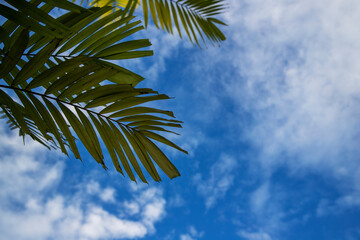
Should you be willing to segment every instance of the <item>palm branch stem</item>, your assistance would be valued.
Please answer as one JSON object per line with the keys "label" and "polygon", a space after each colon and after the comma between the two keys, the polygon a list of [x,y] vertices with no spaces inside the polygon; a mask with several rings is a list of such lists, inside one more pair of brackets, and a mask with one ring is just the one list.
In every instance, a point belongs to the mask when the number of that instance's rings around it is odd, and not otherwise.
{"label": "palm branch stem", "polygon": [[[72,58],[76,56],[68,55],[64,55],[52,54],[54,55],[50,55],[50,57],[55,57],[53,58],[57,57],[68,58]],[[21,55],[26,56],[34,56],[37,54],[28,53],[24,53]]]}
{"label": "palm branch stem", "polygon": [[0,88],[4,88],[9,89],[16,91],[20,91],[35,95],[36,95],[50,99],[61,102],[65,104],[69,105],[73,107],[78,108],[91,113],[95,114],[100,117],[102,118],[106,118],[108,120],[121,125],[127,128],[133,129],[133,128],[127,125],[117,121],[109,117],[91,110],[85,108],[75,104],[53,97],[43,94],[39,93],[24,89],[14,87],[0,84]]}

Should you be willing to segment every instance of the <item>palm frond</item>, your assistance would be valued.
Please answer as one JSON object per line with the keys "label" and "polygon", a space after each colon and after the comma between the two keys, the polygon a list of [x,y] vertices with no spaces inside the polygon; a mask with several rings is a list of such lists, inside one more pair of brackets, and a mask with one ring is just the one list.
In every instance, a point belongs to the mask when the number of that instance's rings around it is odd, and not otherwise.
{"label": "palm frond", "polygon": [[[146,170],[155,181],[162,180],[154,164],[156,164],[171,178],[179,176],[179,172],[159,148],[154,144],[153,140],[160,142],[186,153],[183,149],[157,133],[163,131],[170,131],[163,127],[179,128],[181,122],[174,119],[173,112],[141,106],[141,104],[158,100],[170,99],[169,97],[147,88],[138,88],[134,87],[143,79],[138,74],[106,60],[119,60],[150,56],[154,53],[146,48],[152,44],[147,39],[127,40],[125,38],[142,29],[139,21],[133,21],[133,17],[119,10],[101,18],[111,7],[82,8],[65,0],[45,0],[41,1],[7,0],[12,8],[0,4],[0,14],[8,20],[0,28],[1,51],[0,76],[0,116],[7,119],[10,129],[18,129],[21,136],[27,135],[49,148],[60,148],[64,154],[73,153],[75,158],[82,159],[82,155],[78,149],[79,140],[91,155],[103,168],[107,169],[101,142],[103,142],[117,171],[124,175],[125,171],[131,180],[136,181],[135,174],[144,182],[147,182],[141,166]],[[55,7],[70,11],[54,19],[49,13]]]}
{"label": "palm frond", "polygon": [[145,27],[147,27],[150,15],[156,27],[168,32],[174,35],[175,27],[181,39],[184,33],[187,35],[191,42],[196,43],[199,47],[202,41],[205,45],[207,40],[214,44],[220,43],[226,39],[225,35],[221,32],[218,25],[227,25],[218,18],[218,17],[224,10],[226,8],[224,0],[119,0],[94,0],[89,3],[95,6],[111,6],[115,7],[114,9],[125,9],[125,12],[129,10],[133,11],[136,6],[140,3],[142,6]]}

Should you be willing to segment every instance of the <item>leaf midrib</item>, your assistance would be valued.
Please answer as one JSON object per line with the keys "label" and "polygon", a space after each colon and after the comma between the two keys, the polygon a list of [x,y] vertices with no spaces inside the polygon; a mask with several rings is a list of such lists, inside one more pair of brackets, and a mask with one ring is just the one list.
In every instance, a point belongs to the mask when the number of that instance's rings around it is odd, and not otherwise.
{"label": "leaf midrib", "polygon": [[20,91],[47,98],[47,99],[51,99],[55,101],[59,101],[60,102],[85,111],[95,114],[100,117],[102,118],[106,118],[108,120],[121,125],[127,128],[128,128],[132,129],[136,131],[137,130],[132,128],[132,127],[117,121],[107,116],[102,114],[78,105],[73,103],[68,102],[45,94],[35,92],[28,90],[15,87],[11,86],[4,85],[0,84],[0,88],[5,88],[10,89],[16,91]]}

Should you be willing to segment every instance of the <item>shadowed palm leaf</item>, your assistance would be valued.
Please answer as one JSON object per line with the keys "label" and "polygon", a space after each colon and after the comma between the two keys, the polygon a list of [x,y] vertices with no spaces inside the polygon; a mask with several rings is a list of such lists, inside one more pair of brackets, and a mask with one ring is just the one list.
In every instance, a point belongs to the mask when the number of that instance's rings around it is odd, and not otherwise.
{"label": "shadowed palm leaf", "polygon": [[[123,11],[117,11],[100,18],[112,7],[103,7],[86,9],[65,0],[33,0],[29,2],[24,0],[6,0],[11,7],[0,4],[0,14],[8,20],[0,27],[0,84],[0,99],[1,117],[6,118],[11,129],[18,129],[21,136],[27,135],[49,148],[60,148],[62,152],[68,155],[69,149],[77,158],[81,159],[75,136],[79,139],[94,159],[106,169],[101,141],[107,150],[117,171],[124,175],[124,170],[133,182],[136,174],[143,182],[147,182],[139,162],[156,182],[161,180],[156,168],[154,162],[171,178],[179,176],[179,172],[158,147],[154,144],[153,139],[186,153],[185,151],[156,132],[170,132],[166,127],[181,127],[180,121],[175,120],[172,112],[138,105],[157,100],[169,99],[169,97],[147,88],[134,88],[144,78],[107,60],[127,59],[150,56],[154,53],[150,50],[138,50],[151,45],[148,39],[123,40],[143,28],[138,21],[133,21],[134,17]],[[54,19],[48,12],[60,8],[68,11]]]}
{"label": "shadowed palm leaf", "polygon": [[185,31],[190,40],[200,46],[200,37],[204,44],[206,43],[206,39],[213,43],[218,43],[225,40],[226,38],[217,25],[227,25],[218,19],[218,15],[222,13],[225,7],[224,0],[93,0],[90,4],[97,6],[105,6],[124,7],[132,13],[138,4],[142,5],[144,17],[145,27],[148,25],[148,20],[150,15],[156,27],[161,28],[169,33],[173,34],[175,28],[181,38]]}

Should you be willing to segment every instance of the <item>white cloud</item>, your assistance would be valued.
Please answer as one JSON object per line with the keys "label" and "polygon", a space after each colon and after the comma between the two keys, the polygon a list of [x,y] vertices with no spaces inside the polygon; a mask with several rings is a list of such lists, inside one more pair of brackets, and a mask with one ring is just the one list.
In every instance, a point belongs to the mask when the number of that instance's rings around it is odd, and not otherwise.
{"label": "white cloud", "polygon": [[192,236],[201,238],[202,236],[203,238],[204,232],[202,231],[199,232],[194,226],[190,226],[189,228],[189,232]]}
{"label": "white cloud", "polygon": [[154,198],[148,199],[152,202],[148,202],[143,206],[142,213],[142,220],[145,225],[152,234],[155,231],[154,224],[155,223],[161,219],[165,214],[165,203],[166,203],[165,199],[153,197]]}
{"label": "white cloud", "polygon": [[97,182],[93,180],[89,182],[86,186],[86,190],[87,194],[89,194],[94,195],[99,193],[100,191],[100,184]]}
{"label": "white cloud", "polygon": [[189,233],[181,234],[180,236],[180,240],[194,240],[202,238],[204,235],[204,231],[200,231],[200,233],[194,226],[190,226],[188,232]]}
{"label": "white cloud", "polygon": [[106,238],[111,239],[116,238],[120,239],[129,238],[138,238],[144,237],[147,233],[147,228],[140,222],[132,221],[119,218],[102,209],[101,207],[94,207],[90,209],[85,221],[82,225],[80,230],[80,234],[81,238],[88,239],[102,239]]}
{"label": "white cloud", "polygon": [[139,204],[135,202],[131,202],[125,201],[124,204],[125,210],[126,208],[127,213],[131,215],[138,214],[140,210],[140,208]]}
{"label": "white cloud", "polygon": [[319,217],[325,217],[329,215],[334,215],[342,213],[346,211],[350,210],[355,207],[358,208],[360,207],[360,190],[356,190],[349,193],[346,193],[334,200],[330,199],[322,199],[320,200],[316,210],[316,216]]}
{"label": "white cloud", "polygon": [[247,240],[272,240],[272,239],[269,234],[262,232],[252,232],[240,231],[238,234],[238,235]]}
{"label": "white cloud", "polygon": [[196,240],[188,234],[181,234],[180,236],[180,240]]}
{"label": "white cloud", "polygon": [[93,180],[92,180],[86,185],[85,190],[86,188],[86,193],[92,195],[97,195],[102,201],[107,202],[115,202],[115,189],[111,187],[107,187],[104,189],[102,189],[99,183]]}
{"label": "white cloud", "polygon": [[232,185],[234,180],[234,171],[237,164],[236,163],[235,159],[227,155],[221,155],[220,159],[211,167],[208,180],[203,180],[202,174],[196,174],[193,179],[194,184],[196,184],[197,190],[199,194],[205,197],[205,204],[208,209],[214,206],[217,200],[224,197],[226,193]]}
{"label": "white cloud", "polygon": [[359,122],[357,106],[359,102],[358,96],[360,92],[360,66],[357,60],[360,51],[359,36],[356,23],[359,19],[360,6],[357,1],[291,1],[259,1],[231,2],[232,9],[228,14],[228,19],[233,31],[231,46],[231,60],[239,76],[226,81],[227,90],[239,107],[254,111],[255,124],[249,134],[249,138],[260,147],[264,156],[264,164],[281,161],[277,156],[283,153],[295,154],[300,153],[304,157],[293,165],[316,167],[323,162],[324,157],[330,156],[330,167],[342,153],[356,152],[353,142],[359,132],[355,130]]}
{"label": "white cloud", "polygon": [[246,37],[235,34],[235,40],[246,49],[233,60],[244,80],[235,79],[227,90],[238,104],[254,112],[254,124],[250,129],[248,137],[260,150],[261,162],[265,168],[286,164],[295,172],[304,168],[322,172],[326,171],[336,177],[347,171],[348,177],[353,169],[358,172],[359,136],[359,120],[360,64],[357,59],[360,54],[360,34],[355,23],[360,20],[360,4],[356,1],[346,1],[268,1],[252,1],[245,7],[233,2],[242,17],[233,16],[233,24],[239,24],[243,27],[242,32]]}
{"label": "white cloud", "polygon": [[[360,119],[359,102],[360,90],[360,64],[358,60],[360,53],[360,33],[356,24],[360,19],[360,4],[356,1],[346,1],[276,1],[267,1],[265,6],[258,1],[254,1],[246,11],[243,19],[235,20],[237,24],[244,19],[244,26],[250,35],[252,43],[247,39],[237,37],[237,41],[245,41],[246,51],[236,63],[246,80],[244,85],[233,83],[240,88],[228,89],[236,101],[255,111],[255,123],[248,134],[249,138],[260,150],[260,162],[264,169],[271,171],[282,165],[287,165],[293,174],[310,170],[331,178],[338,183],[334,185],[341,195],[336,201],[324,199],[320,202],[317,211],[317,217],[340,213],[349,209],[360,206],[359,166]],[[239,97],[238,92],[246,92],[243,97]]]}
{"label": "white cloud", "polygon": [[252,208],[252,211],[259,213],[263,212],[264,208],[265,206],[266,208],[267,201],[268,201],[270,197],[269,188],[269,184],[270,183],[266,182],[263,184],[250,195],[250,204]]}
{"label": "white cloud", "polygon": [[[20,139],[14,132],[10,134],[6,132],[4,125],[0,123],[0,151],[1,155],[0,182],[0,229],[3,239],[84,239],[125,239],[142,238],[155,232],[154,224],[160,221],[165,216],[165,206],[166,202],[162,195],[162,191],[157,188],[145,186],[141,188],[130,188],[129,197],[126,202],[116,201],[116,192],[114,188],[101,186],[98,182],[87,178],[88,184],[79,184],[78,189],[75,193],[62,193],[58,191],[58,183],[64,180],[62,176],[65,166],[64,162],[60,160],[57,154],[52,154],[39,144],[30,141],[23,147]],[[99,203],[90,201],[91,196],[96,196],[103,201],[112,204],[114,211],[110,212]],[[116,206],[122,206],[125,204],[138,206],[138,210],[129,215],[125,209]]]}
{"label": "white cloud", "polygon": [[275,184],[273,184],[268,180],[263,183],[257,188],[249,194],[249,208],[250,210],[248,216],[251,221],[244,226],[244,224],[238,225],[241,229],[238,233],[238,235],[246,239],[255,240],[279,239],[283,239],[280,236],[285,229],[289,229],[293,220],[288,220],[296,211],[296,209],[284,209],[283,204],[286,199],[286,192]]}
{"label": "white cloud", "polygon": [[[23,146],[22,138],[13,132],[10,136],[6,131],[2,121],[0,124],[0,153],[1,159],[0,178],[1,188],[0,194],[1,202],[5,204],[15,201],[21,201],[25,199],[31,198],[32,195],[49,189],[58,182],[61,177],[64,166],[63,162],[55,162],[53,165],[43,159],[46,153],[50,153],[45,147],[27,138]],[[58,152],[51,151],[52,155],[55,159],[59,157]],[[34,159],[42,160],[42,162],[34,161]],[[28,189],[32,189],[32,193],[29,193]]]}
{"label": "white cloud", "polygon": [[169,202],[169,206],[174,207],[180,207],[184,205],[186,201],[185,200],[180,194],[176,193],[174,193],[176,194],[171,197],[170,196]]}
{"label": "white cloud", "polygon": [[[360,191],[358,186],[360,167],[359,161],[360,151],[359,145],[360,141],[360,63],[357,59],[360,55],[360,34],[357,24],[360,20],[360,2],[355,0],[338,1],[334,0],[327,1],[295,0],[265,1],[257,0],[241,1],[233,0],[228,3],[231,7],[225,16],[228,24],[228,41],[219,49],[211,49],[197,59],[198,63],[207,58],[207,63],[199,74],[206,73],[207,79],[206,86],[212,87],[201,91],[217,98],[217,94],[208,94],[213,89],[232,99],[234,106],[233,119],[239,119],[238,123],[239,135],[255,147],[251,159],[250,164],[256,175],[261,174],[265,180],[280,167],[288,166],[288,173],[295,175],[311,172],[335,180],[338,184],[333,184],[343,196],[338,199],[336,204],[343,207],[358,206],[358,198]],[[248,123],[241,121],[245,113],[250,115]]]}
{"label": "white cloud", "polygon": [[100,195],[100,198],[105,202],[115,202],[115,189],[110,187],[108,187],[104,189]]}

